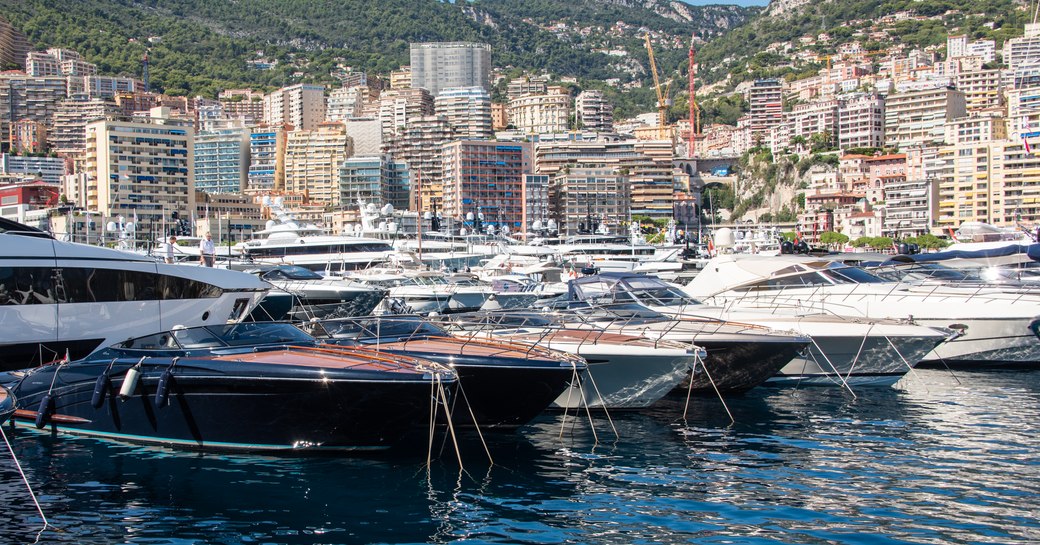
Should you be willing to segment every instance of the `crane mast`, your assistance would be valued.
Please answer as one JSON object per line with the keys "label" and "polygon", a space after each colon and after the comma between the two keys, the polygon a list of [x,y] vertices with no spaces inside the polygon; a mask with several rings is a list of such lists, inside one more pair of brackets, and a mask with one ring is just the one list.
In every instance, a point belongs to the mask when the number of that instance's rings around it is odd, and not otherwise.
{"label": "crane mast", "polygon": [[657,102],[659,121],[659,127],[667,127],[667,111],[669,104],[667,97],[667,90],[662,90],[649,34],[645,35],[645,44],[648,54],[650,67],[654,83],[654,87],[657,95]]}

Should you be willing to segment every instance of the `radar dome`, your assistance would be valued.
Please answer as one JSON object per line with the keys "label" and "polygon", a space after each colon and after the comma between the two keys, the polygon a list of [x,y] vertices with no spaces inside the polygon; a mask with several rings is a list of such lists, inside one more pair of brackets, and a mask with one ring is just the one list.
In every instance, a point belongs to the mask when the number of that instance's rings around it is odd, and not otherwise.
{"label": "radar dome", "polygon": [[733,247],[735,240],[733,230],[729,228],[724,227],[717,230],[714,236],[714,243],[716,247]]}

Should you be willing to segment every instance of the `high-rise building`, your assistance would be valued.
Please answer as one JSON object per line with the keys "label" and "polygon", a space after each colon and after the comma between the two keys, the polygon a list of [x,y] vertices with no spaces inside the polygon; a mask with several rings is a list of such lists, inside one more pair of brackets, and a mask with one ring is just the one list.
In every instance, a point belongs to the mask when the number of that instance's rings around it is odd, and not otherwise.
{"label": "high-rise building", "polygon": [[383,152],[384,142],[382,135],[381,124],[378,119],[370,118],[353,118],[343,122],[347,135],[353,142],[354,155],[363,156],[378,156]]}
{"label": "high-rise building", "polygon": [[296,84],[273,92],[265,96],[263,102],[264,112],[263,119],[265,124],[276,125],[289,124],[298,130],[312,130],[325,121],[326,106],[324,86],[309,84]]}
{"label": "high-rise building", "polygon": [[534,149],[536,166],[535,173],[554,176],[566,169],[607,167],[626,174],[629,186],[627,194],[631,200],[630,209],[633,214],[642,214],[650,217],[666,219],[672,216],[675,186],[674,149],[670,141],[629,141],[616,142],[598,141],[569,141],[539,142]]}
{"label": "high-rise building", "polygon": [[251,130],[244,128],[232,128],[230,129],[200,131],[194,137],[194,177],[196,190],[211,193],[241,193],[247,187]]}
{"label": "high-rise building", "polygon": [[1023,36],[1009,39],[1005,41],[1003,51],[1003,61],[1007,66],[1009,71],[1013,72],[1023,65],[1040,60],[1040,23],[1027,23],[1025,26],[1025,32]]}
{"label": "high-rise building", "polygon": [[1007,90],[1008,108],[1007,128],[1011,138],[1021,137],[1023,135],[1040,132],[1040,86],[1027,88],[1011,89]]}
{"label": "high-rise building", "polygon": [[783,113],[783,123],[771,129],[770,143],[774,154],[778,154],[781,150],[791,147],[791,139],[795,137],[803,137],[807,142],[814,138],[825,139],[827,143],[833,145],[839,142],[839,113],[840,101],[834,97],[795,105],[792,111]]}
{"label": "high-rise building", "polygon": [[414,119],[425,116],[433,115],[435,110],[432,95],[425,89],[405,89],[403,90],[394,90],[383,93],[375,105],[377,109],[375,113],[380,120],[384,139],[388,139],[400,134],[401,130]]}
{"label": "high-rise building", "polygon": [[487,91],[479,87],[451,88],[442,90],[435,98],[435,111],[436,115],[445,117],[454,131],[456,137],[461,139],[472,140],[492,139],[494,135],[492,124],[491,107],[491,98]]}
{"label": "high-rise building", "polygon": [[0,133],[5,141],[9,141],[12,121],[29,120],[49,124],[58,103],[66,97],[65,77],[32,77],[20,72],[5,72],[0,74],[0,125]]}
{"label": "high-rise building", "polygon": [[60,183],[62,177],[65,173],[65,163],[61,158],[6,154],[0,154],[0,174],[9,175],[29,176],[43,180],[49,183]]}
{"label": "high-rise building", "polygon": [[232,89],[221,91],[218,97],[225,116],[231,119],[240,119],[244,126],[253,126],[261,123],[263,119],[264,108],[263,104],[264,94],[250,89]]}
{"label": "high-rise building", "polygon": [[443,89],[461,87],[479,87],[489,90],[491,63],[491,48],[490,44],[461,42],[436,42],[432,43],[411,43],[410,51],[411,87],[425,89],[435,96]]}
{"label": "high-rise building", "polygon": [[112,98],[123,93],[144,92],[144,82],[136,78],[92,75],[84,76],[68,76],[68,95],[84,94],[89,98]]}
{"label": "high-rise building", "polygon": [[342,123],[322,123],[312,130],[291,130],[287,135],[285,157],[285,189],[289,192],[305,194],[314,202],[335,206],[340,204],[339,175],[341,166],[344,160],[353,155],[353,144]]}
{"label": "high-rise building", "polygon": [[[1021,140],[1006,140],[941,147],[939,151],[937,174],[939,178],[939,205],[938,226],[955,228],[965,221],[979,221],[1001,226],[1013,227],[1019,223],[1036,224],[1040,219],[1040,158],[1026,151],[1026,144]],[[1030,142],[1040,146],[1040,138],[1031,137]]]}
{"label": "high-rise building", "polygon": [[247,177],[246,192],[257,193],[275,191],[283,191],[285,187],[285,154],[287,135],[284,126],[261,126],[252,129],[250,136],[250,159]]}
{"label": "high-rise building", "polygon": [[491,107],[492,121],[492,127],[494,131],[499,131],[507,129],[509,123],[508,108],[506,104],[498,103],[492,103]]}
{"label": "high-rise building", "polygon": [[956,78],[956,88],[964,93],[967,112],[976,112],[1001,107],[1003,103],[1004,87],[1002,69],[984,69],[961,72]]}
{"label": "high-rise building", "polygon": [[372,203],[377,205],[390,204],[395,208],[403,210],[409,208],[410,190],[410,183],[407,165],[404,161],[396,160],[389,156],[360,156],[352,157],[344,161],[340,170],[339,190],[341,194],[340,202],[344,204],[353,203],[360,199],[366,203]]}
{"label": "high-rise building", "polygon": [[26,73],[34,77],[55,76],[81,77],[95,75],[97,74],[97,68],[95,64],[84,61],[78,52],[65,49],[53,48],[43,52],[29,52],[26,58]]}
{"label": "high-rise building", "polygon": [[27,38],[23,33],[16,29],[5,19],[0,16],[0,71],[13,68],[18,69],[24,68],[26,64],[26,58],[31,49],[31,46]]}
{"label": "high-rise building", "polygon": [[86,149],[85,130],[88,123],[111,115],[115,115],[118,111],[114,101],[103,99],[87,99],[78,97],[61,101],[57,106],[53,114],[49,139],[52,151],[61,156],[69,157],[82,155]]}
{"label": "high-rise building", "polygon": [[1002,113],[998,110],[960,118],[947,122],[945,126],[945,144],[950,145],[987,142],[995,140],[1002,140],[1007,138],[1007,123]]}
{"label": "high-rise building", "polygon": [[946,87],[905,92],[889,95],[886,99],[885,111],[886,119],[885,126],[886,146],[901,147],[920,144],[941,143],[945,137],[945,123],[966,115],[965,94],[961,91]]}
{"label": "high-rise building", "polygon": [[390,89],[395,90],[406,89],[412,87],[411,71],[409,66],[403,66],[398,70],[392,71],[390,74]]}
{"label": "high-rise building", "polygon": [[435,203],[440,203],[442,196],[442,170],[443,146],[454,138],[446,119],[440,116],[422,116],[411,120],[392,142],[391,149],[394,157],[406,162],[410,173],[412,192],[409,209],[431,211]]}
{"label": "high-rise building", "polygon": [[569,120],[571,112],[571,98],[566,89],[562,87],[549,87],[546,94],[540,95],[525,95],[509,101],[509,111],[511,123],[518,131],[529,134],[560,133],[569,131]]}
{"label": "high-rise building", "polygon": [[[494,226],[497,231],[507,226],[510,231],[522,230],[524,216],[523,189],[524,175],[532,172],[532,155],[531,144],[524,143],[461,140],[445,144],[443,150],[443,194],[442,209],[445,216],[460,219],[471,213],[475,216],[482,212],[484,226]],[[474,227],[470,223],[467,228]]]}
{"label": "high-rise building", "polygon": [[42,153],[48,146],[46,135],[46,128],[45,124],[38,121],[30,120],[17,120],[11,124],[10,139],[9,137],[10,148],[13,152],[21,154],[31,154]]}
{"label": "high-rise building", "polygon": [[193,175],[193,125],[191,121],[171,118],[169,110],[162,108],[154,108],[150,117],[127,120],[106,119],[89,123],[86,128],[86,151],[83,171],[87,176],[85,207],[89,210],[99,212],[105,217],[123,216],[129,219],[136,214],[139,225],[148,222],[157,226],[175,210],[184,218],[195,208],[195,195]]}
{"label": "high-rise building", "polygon": [[578,129],[601,132],[613,132],[613,107],[605,98],[602,91],[594,90],[586,90],[579,94],[575,101],[575,108],[578,125]]}
{"label": "high-rise building", "polygon": [[937,199],[938,181],[934,179],[911,179],[887,184],[884,190],[885,210],[882,234],[896,240],[928,234],[938,211],[938,203]]}
{"label": "high-rise building", "polygon": [[884,146],[885,140],[885,98],[876,94],[862,93],[846,97],[838,107],[838,142],[840,150],[846,150],[856,148],[879,148]]}
{"label": "high-rise building", "polygon": [[525,76],[513,79],[507,84],[506,97],[509,101],[525,95],[543,95],[547,93],[549,79],[546,77],[536,77]]}
{"label": "high-rise building", "polygon": [[782,85],[779,79],[761,79],[754,81],[748,92],[750,123],[750,129],[753,141],[765,143],[769,137],[769,130],[782,123],[783,108],[782,99]]}
{"label": "high-rise building", "polygon": [[336,88],[330,91],[327,102],[326,121],[343,121],[354,118],[361,117],[365,104],[374,98],[369,87],[365,86]]}
{"label": "high-rise building", "polygon": [[562,171],[553,176],[550,191],[551,213],[558,225],[560,235],[565,236],[601,231],[619,233],[624,231],[623,225],[630,218],[631,206],[630,184],[627,176],[612,168],[588,166]]}

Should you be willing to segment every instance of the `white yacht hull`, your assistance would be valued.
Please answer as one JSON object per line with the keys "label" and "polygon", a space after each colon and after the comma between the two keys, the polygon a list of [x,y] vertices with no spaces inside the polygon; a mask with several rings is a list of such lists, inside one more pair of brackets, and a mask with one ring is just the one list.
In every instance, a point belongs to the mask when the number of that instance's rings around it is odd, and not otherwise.
{"label": "white yacht hull", "polygon": [[954,324],[966,326],[963,335],[944,343],[923,358],[922,365],[931,366],[982,364],[997,366],[1040,366],[1040,340],[1030,327],[1035,320],[1024,320],[1020,318],[993,318],[957,319],[953,318],[931,319],[916,319],[922,323],[939,327]]}
{"label": "white yacht hull", "polygon": [[454,311],[479,310],[490,297],[492,293],[490,290],[486,291],[470,290],[457,290],[452,294],[447,306],[448,309]]}
{"label": "white yacht hull", "polygon": [[868,386],[891,386],[903,377],[918,362],[934,349],[945,337],[938,335],[923,337],[918,336],[888,337],[884,335],[862,336],[826,336],[818,335],[813,337],[816,345],[810,345],[810,357],[798,357],[781,369],[777,375],[766,382],[772,385],[796,384],[803,385],[863,387]]}
{"label": "white yacht hull", "polygon": [[563,409],[579,409],[585,407],[615,409],[638,409],[651,406],[679,385],[692,368],[694,357],[684,350],[672,349],[642,349],[635,353],[621,353],[614,347],[569,345],[565,343],[549,343],[546,347],[582,356],[589,363],[588,374],[580,384],[574,384],[556,399],[551,407]]}

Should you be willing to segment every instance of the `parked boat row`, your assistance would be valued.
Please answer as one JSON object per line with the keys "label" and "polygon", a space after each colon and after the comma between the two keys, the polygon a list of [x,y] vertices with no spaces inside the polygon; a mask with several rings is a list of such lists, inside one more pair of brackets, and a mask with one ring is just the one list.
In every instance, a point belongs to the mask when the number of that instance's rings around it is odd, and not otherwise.
{"label": "parked boat row", "polygon": [[13,333],[0,340],[0,364],[8,373],[0,411],[9,404],[13,421],[53,431],[204,450],[303,452],[381,450],[465,428],[515,431],[546,410],[633,410],[652,406],[669,393],[733,395],[764,384],[835,385],[850,389],[893,384],[918,364],[1035,365],[1040,359],[1040,298],[1024,283],[958,285],[877,275],[837,260],[788,256],[717,256],[684,288],[638,272],[594,270],[565,282],[546,264],[491,268],[453,276],[415,266],[324,274],[284,264],[255,266],[250,272],[158,263],[140,255],[58,241],[15,223],[0,223],[0,327]]}

